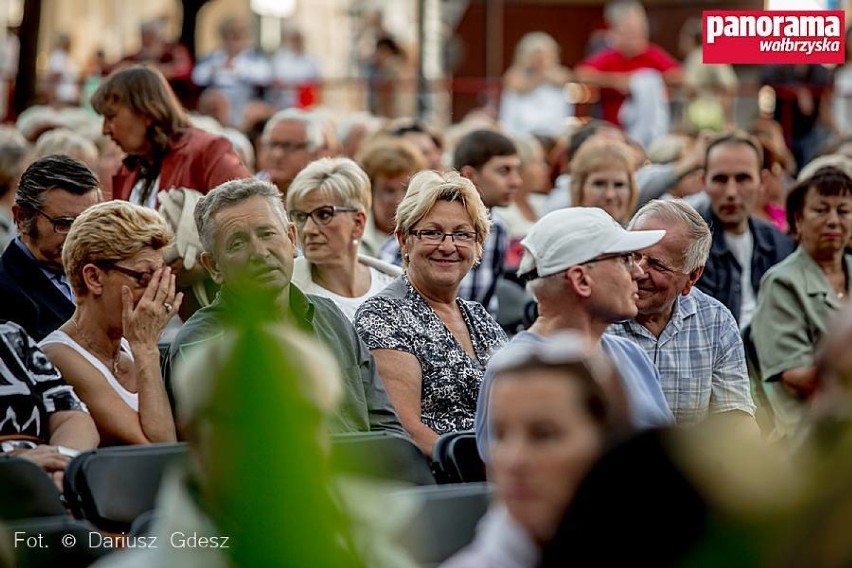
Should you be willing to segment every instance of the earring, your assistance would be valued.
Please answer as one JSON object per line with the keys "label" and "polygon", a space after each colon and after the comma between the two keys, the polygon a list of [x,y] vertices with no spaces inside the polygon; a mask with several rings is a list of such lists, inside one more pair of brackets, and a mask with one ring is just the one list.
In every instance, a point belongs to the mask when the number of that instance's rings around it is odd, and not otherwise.
{"label": "earring", "polygon": [[359,239],[352,238],[352,245],[356,247],[360,244],[360,243]]}

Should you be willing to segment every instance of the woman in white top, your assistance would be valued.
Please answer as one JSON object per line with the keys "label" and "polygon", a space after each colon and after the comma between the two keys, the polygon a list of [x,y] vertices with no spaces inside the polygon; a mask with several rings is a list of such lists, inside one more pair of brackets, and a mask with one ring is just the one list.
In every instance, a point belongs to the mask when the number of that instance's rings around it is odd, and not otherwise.
{"label": "woman in white top", "polygon": [[351,321],[357,309],[365,300],[381,291],[402,272],[398,267],[358,254],[360,242],[365,230],[368,212],[371,207],[371,191],[368,176],[356,163],[347,158],[325,158],[312,162],[296,176],[287,193],[286,204],[290,218],[294,222],[303,256],[296,259],[292,281],[301,291],[331,298]]}
{"label": "woman in white top", "polygon": [[169,319],[180,306],[182,294],[175,291],[175,274],[164,264],[163,253],[173,236],[166,222],[152,209],[121,201],[111,201],[98,204],[84,211],[74,222],[63,247],[63,263],[75,295],[77,307],[71,319],[41,342],[41,347],[87,406],[100,434],[102,445],[141,444],[176,441],[175,427],[161,373],[158,340]]}

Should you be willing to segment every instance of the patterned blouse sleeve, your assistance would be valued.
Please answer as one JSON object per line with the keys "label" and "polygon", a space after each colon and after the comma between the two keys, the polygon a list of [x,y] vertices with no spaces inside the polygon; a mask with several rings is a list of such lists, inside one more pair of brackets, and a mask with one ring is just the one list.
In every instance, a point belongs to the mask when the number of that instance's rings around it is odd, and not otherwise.
{"label": "patterned blouse sleeve", "polygon": [[414,327],[408,316],[408,311],[392,299],[374,296],[363,303],[356,313],[354,322],[356,331],[370,350],[381,349],[388,349],[402,351],[415,355],[413,336]]}

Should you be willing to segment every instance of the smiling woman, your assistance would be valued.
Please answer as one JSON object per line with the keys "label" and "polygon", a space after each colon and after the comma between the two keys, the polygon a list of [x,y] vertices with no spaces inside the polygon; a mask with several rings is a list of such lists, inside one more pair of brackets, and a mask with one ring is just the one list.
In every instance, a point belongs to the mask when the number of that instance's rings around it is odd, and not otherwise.
{"label": "smiling woman", "polygon": [[402,251],[405,273],[377,295],[367,300],[355,315],[356,330],[372,352],[388,393],[405,427],[424,454],[429,455],[439,434],[472,428],[480,384],[488,360],[507,340],[505,333],[480,304],[458,298],[458,289],[462,280],[481,257],[483,243],[489,232],[489,221],[485,207],[473,183],[454,172],[443,174],[424,170],[414,176],[397,211],[396,235]]}
{"label": "smiling woman", "polygon": [[113,201],[93,206],[77,217],[66,239],[63,251],[63,262],[76,298],[76,310],[69,320],[39,344],[86,405],[100,433],[102,445],[137,444],[175,441],[175,429],[160,370],[160,360],[157,342],[166,324],[181,304],[183,294],[175,292],[175,276],[163,262],[163,250],[171,241],[172,233],[162,218],[152,210],[125,202]]}

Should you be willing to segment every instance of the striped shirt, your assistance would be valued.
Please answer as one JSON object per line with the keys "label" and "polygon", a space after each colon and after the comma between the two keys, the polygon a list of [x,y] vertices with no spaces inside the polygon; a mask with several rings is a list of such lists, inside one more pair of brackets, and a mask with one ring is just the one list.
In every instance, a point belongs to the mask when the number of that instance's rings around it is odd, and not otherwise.
{"label": "striped shirt", "polygon": [[663,391],[679,425],[690,425],[700,422],[710,414],[738,410],[754,415],[755,409],[746,367],[744,348],[735,319],[725,305],[693,287],[689,294],[678,297],[670,320],[658,338],[635,320],[629,320],[611,325],[606,332],[635,341],[648,355],[660,372]]}

